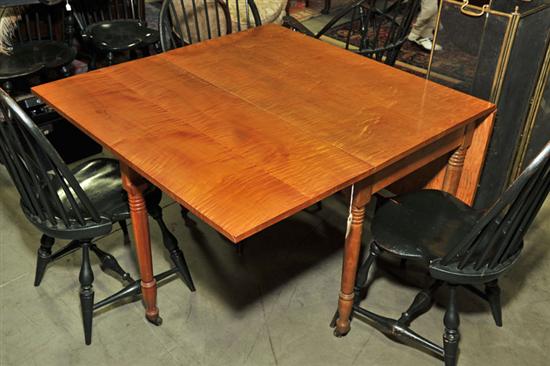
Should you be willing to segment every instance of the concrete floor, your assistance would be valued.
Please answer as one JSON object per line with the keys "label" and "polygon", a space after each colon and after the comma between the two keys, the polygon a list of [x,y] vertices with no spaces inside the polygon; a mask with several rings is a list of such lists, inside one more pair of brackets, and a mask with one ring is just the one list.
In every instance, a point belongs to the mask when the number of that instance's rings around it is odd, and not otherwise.
{"label": "concrete floor", "polygon": [[[158,301],[164,324],[158,328],[145,321],[142,303],[138,301],[108,308],[94,314],[93,345],[84,346],[78,295],[79,252],[74,253],[49,266],[41,287],[33,287],[35,256],[41,234],[26,221],[19,208],[17,195],[4,169],[0,168],[0,365],[164,365],[381,365],[441,365],[439,360],[423,352],[393,342],[361,321],[355,319],[350,335],[340,339],[334,338],[328,324],[336,306],[347,205],[339,196],[326,200],[322,211],[314,214],[303,212],[250,239],[241,258],[236,255],[233,247],[202,222],[186,226],[179,216],[178,206],[166,200],[165,218],[185,251],[198,291],[191,294],[179,278],[163,283],[159,290]],[[485,303],[461,290],[461,365],[545,365],[550,344],[550,255],[548,249],[550,234],[550,199],[541,212],[528,235],[523,256],[515,269],[503,278],[504,328],[496,328]],[[365,304],[371,309],[395,317],[407,308],[418,289],[411,284],[414,269],[389,276],[392,262],[381,265]],[[414,323],[416,330],[434,340],[441,341],[445,291],[441,291],[436,307]],[[123,246],[121,231],[97,240],[100,247],[115,254],[125,268],[137,276],[133,250]],[[117,280],[101,272],[94,256],[96,300],[115,291],[121,286]],[[152,225],[152,238],[155,270],[160,271],[170,267],[157,228]],[[398,276],[409,279],[407,286]]]}

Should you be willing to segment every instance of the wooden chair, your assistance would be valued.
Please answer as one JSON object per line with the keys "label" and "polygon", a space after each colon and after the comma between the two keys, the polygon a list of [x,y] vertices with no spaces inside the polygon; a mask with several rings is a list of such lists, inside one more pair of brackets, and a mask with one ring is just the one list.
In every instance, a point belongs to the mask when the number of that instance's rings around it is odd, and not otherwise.
{"label": "wooden chair", "polygon": [[65,21],[64,6],[48,6],[40,4],[35,4],[24,9],[17,22],[13,34],[12,48],[5,54],[0,54],[0,82],[6,90],[11,93],[14,88],[14,82],[36,75],[42,74],[46,71],[54,70],[62,76],[67,76],[71,73],[67,67],[75,58],[76,52],[70,45],[69,40],[72,36],[72,29]]}
{"label": "wooden chair", "polygon": [[[70,170],[34,123],[8,94],[0,88],[0,143],[0,161],[4,163],[19,193],[21,208],[28,220],[43,233],[38,251],[34,286],[40,285],[48,264],[78,249],[82,249],[82,261],[79,279],[81,284],[80,297],[86,345],[91,343],[93,311],[126,297],[141,293],[140,280],[134,281],[128,272],[123,270],[114,257],[98,248],[93,239],[111,233],[114,223],[119,223],[125,235],[125,242],[129,242],[125,219],[130,217],[126,194],[122,187],[118,160],[102,158],[87,161]],[[162,192],[155,187],[151,187],[146,193],[146,203],[148,212],[158,224],[162,234],[164,244],[170,255],[175,267],[154,277],[157,281],[178,272],[191,291],[195,290],[186,262],[176,240],[163,221],[160,203]],[[102,270],[115,272],[128,285],[120,291],[94,304],[93,274],[90,262],[90,250],[99,258]],[[70,240],[69,244],[52,254],[55,239]]]}
{"label": "wooden chair", "polygon": [[[341,9],[319,32],[315,33],[311,31],[296,19],[290,16],[284,18],[284,26],[316,38],[320,38],[336,27],[347,35],[343,47],[357,53],[391,65],[395,63],[398,54],[403,44],[407,39],[408,34],[419,4],[419,0],[358,0]],[[356,39],[357,46],[351,44],[351,39]]]}
{"label": "wooden chair", "polygon": [[149,55],[149,47],[159,42],[159,34],[157,30],[148,28],[145,19],[145,11],[144,0],[78,0],[72,2],[76,20],[81,33],[82,40],[92,46],[92,59],[90,63],[90,68],[95,69],[98,53],[106,55],[108,65],[113,65],[115,53],[130,51],[132,58],[136,56],[135,50],[141,50],[145,55]]}
{"label": "wooden chair", "polygon": [[198,0],[164,0],[160,13],[159,27],[161,34],[160,38],[162,50],[164,51],[219,37],[263,24],[254,0],[216,0],[212,1]]}
{"label": "wooden chair", "polygon": [[[523,247],[523,238],[546,198],[550,188],[550,141],[539,154],[490,209],[483,211],[476,210],[463,203],[451,195],[441,191],[426,190],[394,197],[381,205],[375,213],[371,229],[373,237],[367,257],[358,272],[355,290],[354,314],[360,315],[375,323],[380,330],[404,343],[411,342],[443,358],[447,366],[456,365],[459,337],[459,314],[457,306],[457,286],[463,286],[488,301],[497,327],[502,325],[499,279],[518,259]],[[432,281],[429,287],[421,291],[415,298],[411,306],[397,319],[391,319],[374,313],[360,306],[361,295],[366,289],[368,272],[375,259],[385,253],[407,260],[416,261],[425,266]],[[431,307],[433,293],[444,284],[449,288],[450,296],[444,319],[443,348],[411,330],[410,325],[412,321]],[[475,286],[485,286],[484,292]],[[338,314],[331,323],[334,327]]]}

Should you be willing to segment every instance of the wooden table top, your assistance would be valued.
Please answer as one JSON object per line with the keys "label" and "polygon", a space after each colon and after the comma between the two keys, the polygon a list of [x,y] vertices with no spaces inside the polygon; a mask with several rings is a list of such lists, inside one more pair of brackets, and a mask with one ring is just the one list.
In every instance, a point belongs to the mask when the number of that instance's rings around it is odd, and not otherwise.
{"label": "wooden table top", "polygon": [[33,91],[59,112],[147,179],[233,241],[239,241],[360,180],[447,134],[495,110],[491,104],[275,25],[261,27],[134,61],[121,64],[34,87]]}

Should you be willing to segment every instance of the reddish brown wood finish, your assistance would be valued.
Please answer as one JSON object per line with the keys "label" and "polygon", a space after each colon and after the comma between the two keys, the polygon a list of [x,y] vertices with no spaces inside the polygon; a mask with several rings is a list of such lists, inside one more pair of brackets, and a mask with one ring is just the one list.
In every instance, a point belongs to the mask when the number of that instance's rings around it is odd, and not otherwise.
{"label": "reddish brown wood finish", "polygon": [[352,311],[354,295],[354,288],[359,258],[365,210],[365,207],[370,200],[372,192],[372,185],[369,184],[371,180],[367,180],[353,186],[353,192],[348,227],[346,234],[341,284],[341,288],[339,293],[338,310],[339,317],[336,322],[336,328],[339,334],[343,335],[350,331],[350,318]]}
{"label": "reddish brown wood finish", "polygon": [[148,218],[143,192],[147,187],[147,182],[124,163],[121,163],[121,174],[123,186],[128,194],[128,199],[130,210],[137,256],[139,264],[141,279],[141,287],[143,300],[146,308],[146,316],[152,323],[158,323],[159,315],[159,311],[156,305],[157,290],[156,283],[153,274],[153,270],[150,241]]}
{"label": "reddish brown wood finish", "polygon": [[[239,241],[325,197],[395,163],[486,114],[494,108],[491,104],[408,74],[274,25],[270,25],[151,57],[35,87],[34,91],[138,172],[232,240]],[[452,151],[457,145],[439,153]]]}
{"label": "reddish brown wood finish", "polygon": [[[110,150],[135,171],[156,185],[230,239],[237,242],[337,191],[355,184],[350,231],[346,243],[339,307],[338,332],[348,331],[365,205],[373,192],[384,188],[427,164],[459,149],[441,180],[449,191],[460,192],[461,166],[476,121],[486,118],[495,108],[491,104],[274,25],[269,25],[150,57],[39,86],[32,89],[62,114]],[[478,176],[483,158],[469,160],[466,154],[465,173]],[[143,268],[149,280],[150,252],[143,252]],[[148,225],[139,214],[133,227]],[[144,248],[148,231],[141,232]],[[481,151],[481,143],[474,142],[477,151]]]}
{"label": "reddish brown wood finish", "polygon": [[446,171],[443,179],[442,190],[452,194],[456,195],[461,178],[466,155],[471,143],[475,125],[472,123],[466,127],[464,135],[463,141],[459,147],[451,156],[448,161]]}
{"label": "reddish brown wood finish", "polygon": [[466,155],[463,171],[456,195],[459,198],[471,206],[474,203],[475,195],[481,175],[481,168],[484,163],[493,129],[494,121],[496,117],[496,112],[494,112],[477,123],[472,138],[471,144]]}

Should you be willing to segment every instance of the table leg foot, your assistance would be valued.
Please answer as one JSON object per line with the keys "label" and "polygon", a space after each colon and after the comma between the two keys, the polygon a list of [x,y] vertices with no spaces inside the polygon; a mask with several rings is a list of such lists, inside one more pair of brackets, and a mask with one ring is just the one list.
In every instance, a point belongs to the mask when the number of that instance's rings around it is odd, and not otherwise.
{"label": "table leg foot", "polygon": [[338,316],[335,323],[334,335],[337,337],[341,337],[347,335],[351,328],[351,319],[353,303],[354,293],[348,294],[340,293],[339,303],[337,312]]}
{"label": "table leg foot", "polygon": [[147,321],[151,323],[156,326],[158,326],[162,325],[163,319],[157,314],[157,315],[153,317],[151,317],[148,315],[146,315],[146,317]]}
{"label": "table leg foot", "polygon": [[[142,298],[146,308],[146,316],[147,320],[154,324],[158,322],[159,316],[159,310],[156,304],[156,292],[157,286],[156,281],[153,277],[152,281],[146,282],[143,279],[141,282]],[[155,325],[161,325],[160,324]]]}
{"label": "table leg foot", "polygon": [[341,338],[347,335],[349,332],[351,328],[349,325],[349,321],[348,323],[348,327],[346,331],[344,332],[341,331],[337,328],[336,327],[333,331],[333,335],[337,338]]}

